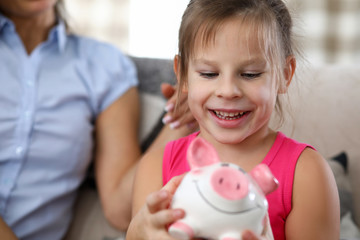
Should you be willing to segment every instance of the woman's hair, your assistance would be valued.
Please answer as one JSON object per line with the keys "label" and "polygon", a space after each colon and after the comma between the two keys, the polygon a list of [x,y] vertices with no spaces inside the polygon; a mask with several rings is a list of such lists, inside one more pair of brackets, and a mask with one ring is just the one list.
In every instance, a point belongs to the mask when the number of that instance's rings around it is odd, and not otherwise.
{"label": "woman's hair", "polygon": [[64,0],[58,0],[55,6],[55,8],[56,16],[65,23],[66,29],[69,30],[68,15],[65,7]]}
{"label": "woman's hair", "polygon": [[[286,6],[282,0],[191,0],[186,9],[183,15],[179,33],[179,56],[178,65],[180,81],[179,86],[181,90],[187,82],[188,65],[189,61],[194,55],[196,50],[195,47],[206,47],[213,43],[216,33],[226,21],[234,19],[239,19],[239,27],[243,24],[249,26],[243,30],[249,29],[244,33],[250,42],[249,37],[256,37],[259,41],[259,46],[270,66],[272,70],[273,77],[278,77],[280,86],[285,83],[283,74],[283,67],[288,56],[294,55],[295,50],[292,33],[292,18]],[[275,110],[279,113],[281,120],[283,112],[279,99],[277,98]]]}

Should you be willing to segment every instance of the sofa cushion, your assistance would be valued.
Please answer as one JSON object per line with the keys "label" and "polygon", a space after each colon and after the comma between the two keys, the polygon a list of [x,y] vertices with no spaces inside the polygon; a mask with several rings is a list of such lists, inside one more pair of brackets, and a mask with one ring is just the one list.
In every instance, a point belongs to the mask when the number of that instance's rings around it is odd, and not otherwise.
{"label": "sofa cushion", "polygon": [[160,88],[161,83],[169,83],[173,85],[177,82],[173,70],[173,65],[172,60],[166,59],[139,58],[135,57],[130,57],[136,65],[139,82],[139,89],[140,91],[161,96],[162,96]]}

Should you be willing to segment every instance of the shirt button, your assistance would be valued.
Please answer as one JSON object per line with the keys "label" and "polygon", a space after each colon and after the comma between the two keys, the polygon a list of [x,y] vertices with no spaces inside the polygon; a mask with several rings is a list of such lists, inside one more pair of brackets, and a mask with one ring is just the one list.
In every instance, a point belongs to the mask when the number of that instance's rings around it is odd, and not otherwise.
{"label": "shirt button", "polygon": [[23,147],[19,146],[18,146],[15,151],[17,155],[18,155],[22,154],[23,150]]}
{"label": "shirt button", "polygon": [[5,186],[7,186],[11,184],[11,180],[7,178],[7,179],[2,180],[2,184]]}

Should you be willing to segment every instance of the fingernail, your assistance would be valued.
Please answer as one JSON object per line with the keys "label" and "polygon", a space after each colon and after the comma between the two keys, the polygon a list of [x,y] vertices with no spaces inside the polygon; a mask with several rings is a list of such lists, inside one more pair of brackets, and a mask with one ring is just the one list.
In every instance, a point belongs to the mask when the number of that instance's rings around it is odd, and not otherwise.
{"label": "fingernail", "polygon": [[172,117],[168,115],[162,118],[163,125],[164,124],[165,124],[169,123],[172,119]]}
{"label": "fingernail", "polygon": [[165,109],[166,112],[169,112],[173,110],[175,105],[173,104],[175,103],[170,103],[166,105],[164,109]]}
{"label": "fingernail", "polygon": [[181,210],[177,209],[176,208],[173,212],[173,216],[176,218],[182,217],[183,213]]}
{"label": "fingernail", "polygon": [[170,127],[171,129],[175,129],[180,126],[180,122],[179,121],[175,121],[177,122],[170,123]]}
{"label": "fingernail", "polygon": [[167,198],[168,194],[167,192],[162,190],[162,191],[159,192],[159,196],[162,200],[163,199]]}

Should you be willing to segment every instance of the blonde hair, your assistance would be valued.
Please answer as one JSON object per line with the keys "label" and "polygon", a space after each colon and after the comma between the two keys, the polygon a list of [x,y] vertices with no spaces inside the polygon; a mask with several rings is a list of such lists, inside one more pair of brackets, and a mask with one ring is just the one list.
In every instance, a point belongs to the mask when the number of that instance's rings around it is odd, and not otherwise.
{"label": "blonde hair", "polygon": [[[270,64],[272,70],[273,76],[279,78],[279,84],[285,84],[283,72],[287,57],[294,55],[295,49],[292,33],[292,18],[284,2],[280,0],[191,0],[186,9],[183,15],[179,33],[179,56],[178,65],[180,82],[178,87],[182,90],[187,83],[188,65],[189,61],[195,53],[195,44],[198,39],[204,48],[214,41],[217,30],[227,21],[235,18],[240,20],[240,24],[243,23],[249,26],[247,36],[251,36],[255,33],[259,41],[259,45],[266,59]],[[275,108],[282,120],[283,110],[278,97]]]}

